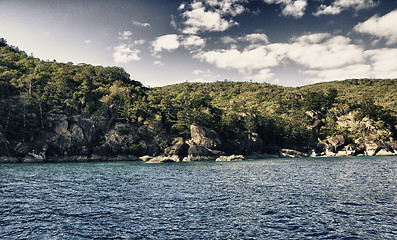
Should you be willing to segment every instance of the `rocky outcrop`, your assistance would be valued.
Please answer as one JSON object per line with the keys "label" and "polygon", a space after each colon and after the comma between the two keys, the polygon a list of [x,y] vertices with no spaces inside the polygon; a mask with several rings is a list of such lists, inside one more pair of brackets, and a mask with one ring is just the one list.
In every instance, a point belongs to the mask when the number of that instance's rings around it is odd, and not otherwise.
{"label": "rocky outcrop", "polygon": [[240,161],[245,160],[245,157],[242,155],[231,155],[229,156],[221,156],[215,159],[217,160],[214,161]]}
{"label": "rocky outcrop", "polygon": [[190,127],[191,139],[194,144],[200,146],[204,147],[208,149],[219,149],[221,148],[223,144],[219,135],[213,130],[194,124],[193,123]]}
{"label": "rocky outcrop", "polygon": [[280,157],[293,158],[309,157],[308,156],[308,155],[299,151],[290,149],[281,149],[280,152]]}
{"label": "rocky outcrop", "polygon": [[139,147],[138,143],[139,137],[138,130],[135,128],[125,124],[118,123],[109,131],[105,134],[104,139],[104,143],[94,149],[94,154],[99,155],[111,156],[122,155],[126,155],[137,154]]}

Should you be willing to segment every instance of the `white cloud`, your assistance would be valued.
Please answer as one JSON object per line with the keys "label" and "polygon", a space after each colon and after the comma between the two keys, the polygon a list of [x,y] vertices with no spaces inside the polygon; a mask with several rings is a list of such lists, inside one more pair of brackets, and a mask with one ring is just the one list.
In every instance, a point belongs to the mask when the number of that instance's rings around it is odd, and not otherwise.
{"label": "white cloud", "polygon": [[156,54],[163,51],[171,51],[176,49],[179,48],[180,44],[178,35],[174,34],[167,34],[169,35],[164,35],[159,37],[154,41],[152,43],[153,52]]}
{"label": "white cloud", "polygon": [[182,42],[181,44],[186,48],[190,50],[196,49],[200,49],[204,47],[205,45],[205,40],[198,36],[192,35],[188,35],[190,36],[185,37]]}
{"label": "white cloud", "polygon": [[202,2],[194,1],[190,4],[184,3],[180,5],[179,10],[184,11],[182,15],[185,19],[184,23],[185,27],[183,30],[183,33],[188,34],[195,34],[206,31],[213,32],[219,32],[224,31],[234,26],[239,24],[230,18],[241,14],[247,10],[241,3],[248,1],[246,0],[207,0]]}
{"label": "white cloud", "polygon": [[249,77],[250,80],[257,82],[269,82],[269,80],[275,81],[274,78],[275,74],[269,69],[266,68],[259,71],[259,72]]}
{"label": "white cloud", "polygon": [[397,10],[395,10],[381,17],[374,16],[364,22],[360,23],[355,26],[354,30],[358,32],[372,35],[382,39],[386,39],[386,43],[390,45],[397,43],[397,32],[396,28],[397,18]]}
{"label": "white cloud", "polygon": [[86,40],[84,41],[87,45],[88,44],[92,43],[92,40]]}
{"label": "white cloud", "polygon": [[136,21],[135,22],[133,19],[132,24],[140,27],[149,27],[152,26],[148,23]]}
{"label": "white cloud", "polygon": [[268,38],[266,34],[256,33],[252,33],[254,34],[249,34],[242,38],[242,39],[251,43],[269,43],[269,42]]}
{"label": "white cloud", "polygon": [[132,47],[126,44],[121,44],[115,47],[114,46],[113,59],[115,63],[127,63],[133,61],[139,61],[140,59],[141,58],[137,55],[141,52],[139,50],[130,48]]}
{"label": "white cloud", "polygon": [[123,32],[119,32],[119,39],[122,40],[130,40],[133,33],[130,31],[125,31]]}
{"label": "white cloud", "polygon": [[359,46],[350,43],[351,39],[341,36],[332,36],[326,33],[304,35],[298,38],[293,38],[290,43],[276,43],[261,45],[254,45],[241,51],[235,48],[228,49],[214,50],[205,52],[203,51],[194,56],[200,60],[214,65],[223,69],[235,69],[243,73],[248,73],[254,70],[258,70],[278,66],[289,61],[301,65],[310,69],[328,69],[357,64],[361,63],[365,61],[363,48]]}
{"label": "white cloud", "polygon": [[313,15],[317,16],[322,15],[336,15],[340,13],[345,10],[352,8],[357,11],[362,9],[366,9],[374,7],[377,3],[375,1],[371,0],[336,0],[330,5],[321,4],[318,9]]}
{"label": "white cloud", "polygon": [[243,73],[248,73],[253,70],[277,66],[281,61],[280,55],[276,52],[271,51],[267,46],[261,46],[254,49],[244,51],[240,51],[236,49],[220,50],[209,51],[205,52],[200,52],[194,56],[202,61],[215,65],[219,68],[226,69],[235,69]]}
{"label": "white cloud", "polygon": [[283,9],[282,14],[285,16],[292,16],[298,18],[303,16],[306,8],[307,4],[306,0],[298,0],[296,1],[288,1]]}
{"label": "white cloud", "polygon": [[351,39],[341,36],[331,36],[328,34],[314,34],[302,36],[286,46],[288,58],[294,62],[307,67],[312,68],[327,69],[360,63],[364,61],[363,48],[359,46],[350,43]]}
{"label": "white cloud", "polygon": [[223,36],[225,37],[221,37],[220,40],[221,42],[228,45],[228,44],[232,44],[237,42],[237,40],[229,36]]}
{"label": "white cloud", "polygon": [[291,16],[297,18],[301,17],[303,16],[307,6],[307,0],[265,0],[263,1],[269,4],[278,4],[282,6],[282,15],[287,16]]}
{"label": "white cloud", "polygon": [[183,15],[187,20],[183,23],[187,26],[183,31],[183,33],[190,34],[196,34],[201,31],[224,31],[232,26],[237,24],[234,21],[230,20],[229,21],[222,18],[221,14],[217,11],[206,11],[204,5],[199,5],[199,6],[189,11],[184,12]]}
{"label": "white cloud", "polygon": [[136,45],[142,45],[146,43],[146,40],[142,39],[138,40],[133,41],[133,44]]}
{"label": "white cloud", "polygon": [[160,61],[155,61],[154,60],[153,65],[157,67],[161,67],[164,66],[164,63]]}
{"label": "white cloud", "polygon": [[327,69],[315,70],[305,70],[301,71],[302,73],[314,76],[314,78],[310,78],[306,80],[311,83],[323,81],[341,80],[353,78],[358,78],[369,77],[370,75],[371,70],[371,66],[366,64],[354,64],[356,65],[343,66],[343,67]]}
{"label": "white cloud", "polygon": [[367,58],[372,62],[372,73],[371,77],[378,78],[397,78],[397,66],[396,62],[397,56],[397,48],[384,48],[382,49],[368,50],[364,53]]}

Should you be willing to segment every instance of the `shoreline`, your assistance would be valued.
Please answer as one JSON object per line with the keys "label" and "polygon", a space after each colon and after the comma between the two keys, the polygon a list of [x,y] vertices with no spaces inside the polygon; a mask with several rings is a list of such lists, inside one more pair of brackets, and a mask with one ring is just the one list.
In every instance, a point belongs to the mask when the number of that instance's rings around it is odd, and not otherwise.
{"label": "shoreline", "polygon": [[273,159],[278,158],[282,159],[295,158],[319,158],[342,157],[362,157],[397,156],[397,152],[390,152],[388,153],[380,152],[380,154],[371,155],[361,154],[356,155],[340,154],[335,154],[311,155],[305,154],[303,157],[300,152],[296,155],[287,155],[282,153],[278,154],[259,154],[237,155],[223,155],[207,157],[209,156],[185,156],[181,157],[176,155],[168,156],[161,155],[157,156],[143,156],[139,157],[132,155],[104,156],[100,156],[96,155],[91,157],[78,155],[73,156],[55,157],[44,158],[31,156],[21,157],[0,156],[0,164],[15,163],[23,164],[36,163],[86,163],[93,162],[91,163],[100,162],[133,162],[156,163],[179,162],[221,161],[227,162],[238,161],[246,161],[262,159]]}

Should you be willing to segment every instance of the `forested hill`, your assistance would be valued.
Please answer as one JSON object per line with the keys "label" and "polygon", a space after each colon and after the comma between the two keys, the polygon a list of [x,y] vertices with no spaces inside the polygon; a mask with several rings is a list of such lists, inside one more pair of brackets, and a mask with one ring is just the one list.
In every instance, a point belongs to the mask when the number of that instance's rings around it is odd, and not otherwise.
{"label": "forested hill", "polygon": [[[106,67],[84,64],[62,63],[43,61],[28,55],[16,47],[9,46],[4,39],[0,39],[0,156],[25,156],[33,153],[43,153],[46,157],[57,156],[72,156],[143,155],[175,154],[175,148],[183,155],[274,153],[283,148],[289,148],[306,152],[313,150],[320,154],[326,151],[335,153],[349,146],[360,152],[365,150],[367,144],[377,144],[378,152],[381,147],[391,152],[396,138],[397,98],[397,79],[356,79],[315,84],[296,88],[259,83],[221,81],[212,83],[185,83],[156,88],[146,88],[139,82],[130,79],[129,74],[119,67]],[[208,144],[210,140],[220,144]],[[194,131],[199,127],[198,136]],[[186,146],[179,150],[176,146]],[[198,141],[193,135],[201,137]],[[199,143],[206,139],[208,143]]]}

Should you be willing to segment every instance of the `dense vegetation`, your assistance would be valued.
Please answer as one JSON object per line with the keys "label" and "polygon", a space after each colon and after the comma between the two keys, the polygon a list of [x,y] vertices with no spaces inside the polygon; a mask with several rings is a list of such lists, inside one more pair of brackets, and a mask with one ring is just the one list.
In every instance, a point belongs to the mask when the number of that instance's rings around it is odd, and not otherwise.
{"label": "dense vegetation", "polygon": [[[264,151],[271,152],[281,147],[285,147],[306,150],[318,142],[318,138],[323,139],[338,134],[344,134],[351,138],[359,138],[363,132],[352,131],[337,124],[338,117],[352,113],[357,121],[370,118],[378,129],[387,129],[387,133],[375,136],[373,140],[392,140],[396,138],[397,96],[397,79],[380,80],[372,79],[356,79],[315,84],[298,88],[284,87],[262,83],[236,82],[221,81],[212,83],[185,83],[156,88],[146,88],[140,83],[130,79],[129,74],[119,67],[104,67],[85,64],[61,63],[40,60],[31,56],[13,46],[9,46],[5,40],[0,39],[0,133],[9,141],[15,145],[19,142],[33,141],[41,130],[51,128],[53,119],[59,115],[73,116],[80,115],[91,118],[106,132],[118,121],[138,128],[142,138],[151,138],[162,135],[161,148],[168,146],[175,137],[189,138],[191,124],[195,123],[213,129],[226,139],[239,134],[248,133],[258,134],[263,141]],[[308,112],[316,113],[321,121],[316,127],[317,131],[313,132],[313,119]]]}

